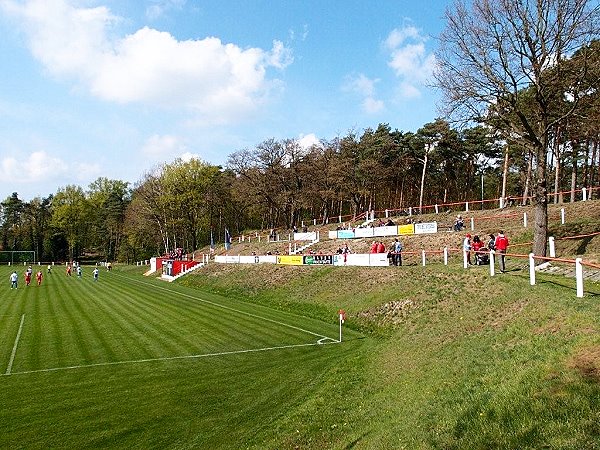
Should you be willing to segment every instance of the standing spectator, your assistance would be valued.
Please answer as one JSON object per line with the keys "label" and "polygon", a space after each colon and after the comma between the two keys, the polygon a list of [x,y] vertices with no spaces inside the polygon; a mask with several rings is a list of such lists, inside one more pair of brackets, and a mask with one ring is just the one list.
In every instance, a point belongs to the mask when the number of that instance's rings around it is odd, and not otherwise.
{"label": "standing spectator", "polygon": [[377,253],[378,249],[378,245],[376,241],[373,241],[373,242],[370,248],[370,253]]}
{"label": "standing spectator", "polygon": [[393,246],[393,259],[394,265],[398,266],[402,266],[402,257],[401,253],[403,249],[403,246],[401,242],[398,238],[395,238],[395,240]]}
{"label": "standing spectator", "polygon": [[498,235],[495,239],[495,243],[494,243],[496,251],[499,255],[499,260],[500,270],[503,274],[505,271],[505,257],[506,253],[509,243],[508,239],[505,237],[504,232],[500,230]]}
{"label": "standing spectator", "polygon": [[16,271],[13,271],[9,278],[11,283],[11,289],[17,289],[18,287],[18,275]]}
{"label": "standing spectator", "polygon": [[377,243],[377,253],[384,253],[386,252],[385,247],[385,245],[381,241]]}
{"label": "standing spectator", "polygon": [[343,260],[345,266],[347,264],[347,260],[348,254],[352,253],[351,252],[349,248],[347,243],[345,243],[343,250],[342,248]]}
{"label": "standing spectator", "polygon": [[488,250],[495,250],[495,240],[496,238],[494,234],[490,234],[488,244],[487,243]]}
{"label": "standing spectator", "polygon": [[471,258],[471,236],[470,234],[466,234],[466,235],[463,242],[463,249],[466,255],[468,265],[472,265]]}
{"label": "standing spectator", "polygon": [[484,245],[482,241],[480,239],[478,235],[473,236],[472,249],[475,254],[475,260],[477,265],[480,265],[482,260],[480,251]]}
{"label": "standing spectator", "polygon": [[39,270],[36,274],[37,285],[40,286],[42,282],[43,275],[41,270]]}

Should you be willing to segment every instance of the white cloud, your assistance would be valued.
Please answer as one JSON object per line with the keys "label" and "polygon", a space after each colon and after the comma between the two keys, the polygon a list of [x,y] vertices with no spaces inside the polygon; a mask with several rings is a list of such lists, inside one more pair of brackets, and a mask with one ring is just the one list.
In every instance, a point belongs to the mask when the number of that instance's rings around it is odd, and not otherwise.
{"label": "white cloud", "polygon": [[372,96],[374,91],[374,86],[380,80],[376,79],[370,79],[363,74],[347,76],[345,82],[343,86],[343,90],[355,92],[361,95],[366,96]]}
{"label": "white cloud", "polygon": [[375,91],[375,85],[381,80],[377,79],[371,79],[362,74],[357,75],[347,76],[345,82],[342,87],[342,90],[356,93],[363,97],[362,106],[363,111],[369,114],[377,113],[385,109],[384,101],[376,99],[374,95]]}
{"label": "white cloud", "polygon": [[200,156],[200,155],[194,153],[188,152],[184,152],[184,153],[180,155],[180,157],[184,162],[188,162],[192,160],[196,160],[200,161],[202,160]]}
{"label": "white cloud", "polygon": [[435,58],[432,52],[428,51],[426,45],[428,38],[421,34],[420,30],[411,25],[408,25],[402,28],[392,30],[384,42],[384,48],[389,51],[390,59],[388,63],[400,81],[400,95],[407,98],[414,98],[420,96],[420,87],[430,79],[435,65]]}
{"label": "white cloud", "polygon": [[146,8],[146,17],[150,20],[155,20],[159,18],[165,14],[169,11],[173,9],[177,9],[178,10],[182,9],[186,2],[186,0],[154,0],[153,3]]}
{"label": "white cloud", "polygon": [[385,106],[383,101],[379,100],[377,100],[371,97],[368,97],[364,99],[363,104],[363,110],[368,113],[370,114],[374,114],[380,112],[385,109]]}
{"label": "white cloud", "polygon": [[[291,50],[278,41],[274,41],[272,49],[250,48],[243,49],[234,44],[226,44],[216,37],[179,41],[169,33],[146,27],[124,37],[114,37],[115,27],[122,19],[113,15],[107,7],[81,8],[74,7],[71,0],[30,0],[23,3],[13,0],[3,0],[0,7],[16,20],[26,34],[32,53],[54,77],[73,81],[100,99],[120,103],[135,103],[168,108],[186,108],[192,110],[201,118],[221,123],[235,120],[256,110],[278,85],[276,80],[269,79],[266,72],[270,68],[283,69],[293,62]],[[159,1],[154,5],[160,8],[177,7],[182,1]]]}
{"label": "white cloud", "polygon": [[183,153],[187,152],[186,146],[177,137],[170,135],[154,135],[147,139],[147,140],[142,147],[141,152],[143,155],[154,160],[169,160]]}
{"label": "white cloud", "polygon": [[312,133],[305,135],[301,134],[297,140],[298,143],[302,149],[306,151],[306,150],[310,149],[313,145],[319,145],[322,143],[321,142],[314,133]]}
{"label": "white cloud", "polygon": [[38,151],[28,154],[22,154],[7,156],[0,160],[0,177],[4,182],[11,183],[37,183],[59,179],[69,173],[69,166],[61,159],[54,157],[43,151]]}

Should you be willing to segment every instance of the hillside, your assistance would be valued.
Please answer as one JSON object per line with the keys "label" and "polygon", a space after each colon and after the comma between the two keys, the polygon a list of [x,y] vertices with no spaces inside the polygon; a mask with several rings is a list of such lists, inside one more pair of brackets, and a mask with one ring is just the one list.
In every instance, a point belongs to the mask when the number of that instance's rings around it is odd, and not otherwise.
{"label": "hillside", "polygon": [[[401,238],[406,252],[419,252],[423,249],[440,251],[446,246],[450,249],[460,249],[464,233],[449,231],[456,214],[462,214],[468,231],[471,235],[487,236],[491,233],[497,234],[499,229],[504,229],[511,242],[510,252],[528,254],[532,248],[528,244],[532,241],[534,213],[531,206],[490,210],[431,214],[412,217],[423,222],[438,221],[438,233],[434,235],[419,235],[405,236]],[[600,217],[600,199],[584,202],[567,203],[559,205],[549,204],[549,236],[555,236],[557,256],[568,258],[585,255],[587,261],[600,263],[600,236],[586,236],[579,239],[563,239],[575,236],[586,235],[600,231],[600,227],[596,219]],[[267,242],[268,232],[253,230],[244,234],[244,243],[235,238],[229,254],[248,255],[252,253],[261,254],[268,252],[286,254],[289,247],[288,237],[291,231],[287,230],[280,230],[281,242]],[[368,253],[372,239],[328,240],[328,231],[336,229],[338,224],[330,224],[325,226],[309,227],[309,231],[320,231],[321,240],[319,243],[311,246],[311,250],[324,253],[335,253],[339,246],[347,242],[353,253]],[[397,224],[405,223],[406,217],[390,217]],[[561,208],[565,209],[565,225],[561,224]],[[523,214],[527,213],[528,223],[527,229],[523,225]],[[470,230],[470,218],[474,218],[475,230]],[[420,256],[416,255],[411,261],[416,264],[420,262]],[[225,254],[224,248],[220,247],[216,254]],[[389,245],[393,239],[388,237],[385,243]],[[208,252],[210,248],[206,247],[198,252]],[[260,243],[256,236],[261,235]],[[359,226],[357,221],[353,226]],[[406,262],[411,263],[410,257]]]}
{"label": "hillside", "polygon": [[[180,282],[188,286],[336,323],[336,311],[342,307],[349,314],[345,326],[364,334],[364,339],[342,342],[351,352],[334,373],[315,374],[315,393],[281,416],[276,417],[260,443],[248,448],[402,448],[419,449],[514,448],[591,449],[600,447],[600,283],[587,281],[585,298],[576,299],[573,279],[539,273],[537,286],[529,286],[528,272],[514,259],[509,260],[509,272],[492,278],[485,267],[462,268],[459,260],[454,258],[447,267],[437,262],[422,268],[417,262],[401,268],[319,267],[290,267],[266,265],[211,264]],[[551,232],[557,238],[600,231],[600,201],[566,205],[567,225],[556,224],[557,209],[551,206]],[[556,241],[559,256],[580,256],[597,262],[600,252],[599,236]],[[503,226],[514,244],[530,242],[532,232],[520,223],[503,223],[503,211],[495,211],[496,217],[477,230],[483,235]],[[457,233],[439,233],[434,236],[404,238],[407,248],[458,246],[462,237]],[[270,243],[235,244],[234,252],[265,251]],[[326,241],[318,245],[321,252],[337,248],[338,243]],[[490,216],[495,212],[472,212],[473,217]],[[352,243],[353,250],[359,251],[368,242]],[[522,208],[513,209],[522,215]]]}

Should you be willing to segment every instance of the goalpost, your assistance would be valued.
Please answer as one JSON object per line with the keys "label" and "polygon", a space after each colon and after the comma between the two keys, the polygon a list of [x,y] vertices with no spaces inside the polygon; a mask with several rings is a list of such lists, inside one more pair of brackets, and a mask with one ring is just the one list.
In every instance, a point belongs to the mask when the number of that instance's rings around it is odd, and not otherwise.
{"label": "goalpost", "polygon": [[36,262],[36,251],[0,251],[0,264],[7,264],[12,265],[16,263],[21,263],[25,264],[28,263],[32,264]]}

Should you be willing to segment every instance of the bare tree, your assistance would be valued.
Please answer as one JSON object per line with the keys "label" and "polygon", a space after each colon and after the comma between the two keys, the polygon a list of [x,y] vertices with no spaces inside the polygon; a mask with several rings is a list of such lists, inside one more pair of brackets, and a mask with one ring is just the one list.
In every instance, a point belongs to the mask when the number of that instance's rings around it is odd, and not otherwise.
{"label": "bare tree", "polygon": [[493,118],[495,124],[530,147],[534,158],[535,182],[534,192],[535,218],[533,252],[538,255],[546,255],[547,221],[547,161],[550,144],[550,131],[558,124],[577,111],[579,95],[577,80],[583,80],[587,70],[587,64],[580,64],[578,73],[570,73],[574,81],[567,108],[558,108],[556,104],[564,101],[565,93],[556,88],[564,75],[562,66],[577,50],[584,48],[599,35],[598,19],[600,6],[595,1],[581,0],[473,0],[469,8],[464,0],[458,0],[446,12],[447,26],[440,38],[440,47],[437,53],[438,65],[435,75],[436,83],[447,96],[447,112],[462,119],[481,121]]}

